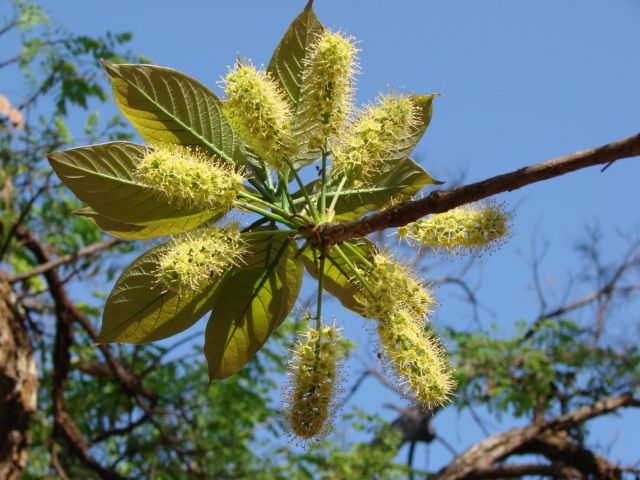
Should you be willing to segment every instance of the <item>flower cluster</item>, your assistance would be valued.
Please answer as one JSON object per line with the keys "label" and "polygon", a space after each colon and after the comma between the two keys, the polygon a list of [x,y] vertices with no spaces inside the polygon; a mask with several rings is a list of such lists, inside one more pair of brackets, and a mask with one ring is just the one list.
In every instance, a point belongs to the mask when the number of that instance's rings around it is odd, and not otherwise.
{"label": "flower cluster", "polygon": [[398,229],[398,236],[407,238],[429,246],[437,250],[443,249],[451,253],[463,253],[468,252],[479,254],[507,237],[509,233],[511,215],[500,205],[494,202],[484,202],[480,204],[472,204],[453,209],[441,214],[435,214]]}
{"label": "flower cluster", "polygon": [[277,169],[281,167],[284,157],[290,154],[291,132],[291,113],[285,96],[276,84],[266,72],[257,69],[253,66],[238,63],[228,74],[224,80],[224,87],[226,98],[223,104],[223,112],[229,121],[249,147],[257,154]]}
{"label": "flower cluster", "polygon": [[204,153],[175,145],[162,145],[150,148],[140,161],[135,174],[139,180],[153,190],[156,194],[169,202],[191,209],[208,210],[231,209],[244,180],[243,174],[237,173],[231,164],[206,155]]}
{"label": "flower cluster", "polygon": [[406,145],[417,122],[418,108],[409,96],[399,95],[386,95],[381,97],[376,105],[366,107],[358,117],[348,125],[342,137],[334,149],[333,168],[339,172],[349,176],[352,180],[364,183],[373,175],[383,169],[389,158]]}
{"label": "flower cluster", "polygon": [[357,300],[363,305],[363,316],[374,319],[383,320],[400,310],[405,311],[416,318],[424,318],[430,313],[435,303],[433,296],[429,289],[425,288],[421,281],[413,277],[409,269],[385,253],[377,253],[373,259],[372,266],[364,273],[371,292],[363,289],[357,296]]}
{"label": "flower cluster", "polygon": [[307,144],[312,149],[321,148],[325,146],[329,138],[336,136],[345,123],[351,108],[353,96],[353,80],[357,50],[355,46],[353,37],[348,37],[338,33],[325,30],[311,47],[308,55],[305,59],[305,67],[302,83],[302,87],[298,112],[298,121],[301,130],[305,132]]}
{"label": "flower cluster", "polygon": [[218,278],[231,267],[240,264],[247,250],[246,244],[242,239],[236,225],[232,225],[226,228],[220,227],[209,227],[197,229],[174,237],[161,252],[159,256],[158,269],[156,273],[158,282],[167,288],[179,291],[190,290],[200,291],[211,282]]}
{"label": "flower cluster", "polygon": [[436,335],[427,326],[405,311],[400,311],[378,322],[377,327],[380,343],[382,347],[382,357],[401,380],[400,385],[406,395],[413,398],[426,408],[431,409],[437,406],[447,403],[456,386],[456,382],[452,376],[452,369],[445,351]]}
{"label": "flower cluster", "polygon": [[429,289],[425,288],[420,280],[414,277],[409,269],[385,254],[377,254],[373,259],[371,267],[363,273],[362,277],[367,285],[358,284],[361,290],[357,297],[363,308],[363,315],[377,320],[377,332],[382,349],[381,356],[400,380],[404,393],[429,408],[446,403],[455,386],[447,356],[437,337],[427,326],[427,315],[431,313],[435,301]]}
{"label": "flower cluster", "polygon": [[292,352],[292,358],[289,365],[289,383],[287,395],[288,406],[287,411],[288,422],[293,433],[304,440],[322,436],[327,433],[331,426],[327,420],[334,413],[336,394],[340,378],[338,370],[340,361],[344,355],[344,348],[340,329],[332,326],[324,326],[319,329],[315,328],[308,328]]}

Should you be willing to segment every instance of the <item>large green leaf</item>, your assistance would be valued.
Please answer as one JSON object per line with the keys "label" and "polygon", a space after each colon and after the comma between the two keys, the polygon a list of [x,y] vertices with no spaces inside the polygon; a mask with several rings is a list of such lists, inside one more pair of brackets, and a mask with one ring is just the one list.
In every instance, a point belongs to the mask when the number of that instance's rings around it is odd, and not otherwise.
{"label": "large green leaf", "polygon": [[291,24],[275,50],[269,64],[267,71],[275,78],[286,93],[295,112],[300,95],[304,63],[309,47],[322,32],[323,28],[312,8],[312,0],[310,0],[300,14]]}
{"label": "large green leaf", "polygon": [[98,213],[117,222],[151,225],[163,224],[170,221],[183,219],[204,212],[186,208],[179,208],[174,204],[170,204],[136,179],[134,175],[137,165],[148,147],[130,142],[112,142],[90,146],[75,148],[52,153],[48,157],[52,167],[60,178],[73,192],[77,197]]}
{"label": "large green leaf", "polygon": [[411,198],[421,189],[427,185],[442,183],[435,180],[419,165],[408,157],[398,161],[394,167],[378,174],[371,179],[371,187],[366,187],[347,189],[341,194],[335,207],[335,221],[352,220],[370,212],[380,210],[389,206],[394,202],[405,200]]}
{"label": "large green leaf", "polygon": [[186,146],[200,146],[219,156],[243,165],[246,160],[239,137],[223,115],[219,98],[203,84],[176,70],[150,65],[111,64],[104,61],[105,68],[111,78],[114,97],[120,109],[136,128],[144,140],[150,143],[168,143]]}
{"label": "large green leaf", "polygon": [[303,265],[295,257],[296,245],[280,236],[274,239],[264,239],[250,242],[251,254],[245,265],[238,269],[224,282],[219,292],[219,300],[215,305],[207,326],[204,351],[208,362],[210,379],[223,379],[238,371],[253,357],[289,313],[299,293],[303,274]]}
{"label": "large green leaf", "polygon": [[147,240],[164,236],[173,235],[194,229],[206,223],[212,223],[221,218],[222,214],[210,211],[195,214],[183,217],[174,218],[162,223],[148,225],[120,222],[109,218],[96,212],[89,208],[85,208],[74,212],[74,214],[87,217],[95,224],[104,231],[114,236],[129,240]]}
{"label": "large green leaf", "polygon": [[221,281],[210,285],[208,289],[202,292],[192,290],[184,291],[180,294],[157,283],[155,273],[158,268],[159,255],[169,242],[165,242],[151,249],[136,259],[122,274],[117,281],[106,303],[103,315],[102,329],[97,341],[101,343],[111,342],[144,343],[158,340],[172,336],[190,327],[211,308],[218,291]]}
{"label": "large green leaf", "polygon": [[[355,298],[355,294],[359,292],[355,285],[351,280],[354,276],[348,266],[338,254],[329,251],[325,260],[325,265],[324,270],[325,274],[324,281],[324,289],[338,299],[344,307],[360,314],[363,310],[360,304]],[[314,250],[307,249],[301,257],[303,264],[310,275],[317,279],[319,274],[319,261]],[[374,244],[369,240],[362,238],[349,240],[349,243],[359,249],[363,256],[370,261],[371,261],[377,250]],[[341,248],[343,252],[354,266],[362,266],[362,262],[359,257],[343,245]]]}

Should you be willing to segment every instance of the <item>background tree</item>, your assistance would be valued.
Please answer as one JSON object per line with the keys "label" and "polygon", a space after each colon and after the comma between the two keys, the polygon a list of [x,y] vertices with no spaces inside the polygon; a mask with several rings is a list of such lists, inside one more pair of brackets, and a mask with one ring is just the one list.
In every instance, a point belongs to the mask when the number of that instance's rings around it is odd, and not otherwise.
{"label": "background tree", "polygon": [[[101,307],[80,289],[92,278],[99,284],[96,294],[105,293],[99,282],[109,278],[116,266],[95,261],[96,254],[113,247],[126,255],[138,246],[103,237],[87,219],[68,215],[79,206],[52,178],[41,154],[64,146],[110,138],[126,138],[125,127],[116,119],[99,126],[95,115],[89,116],[85,138],[72,138],[64,122],[65,115],[77,114],[72,105],[86,106],[90,97],[105,98],[97,59],[138,61],[132,55],[116,55],[129,36],[75,37],[45,23],[46,18],[34,5],[16,3],[2,35],[20,34],[25,46],[19,54],[3,62],[4,68],[19,64],[33,81],[33,94],[26,102],[8,97],[9,107],[2,120],[3,248],[3,325],[2,390],[1,461],[9,479],[24,468],[29,427],[32,423],[32,446],[25,477],[40,478],[49,474],[66,478],[402,478],[410,473],[405,465],[397,463],[396,451],[403,444],[447,439],[431,425],[436,412],[425,412],[415,407],[401,408],[399,418],[387,427],[378,416],[356,411],[347,416],[343,430],[362,429],[361,444],[338,434],[312,450],[302,451],[287,443],[275,393],[295,324],[289,322],[249,366],[226,382],[205,385],[206,367],[189,349],[179,349],[178,345],[88,348],[97,335],[94,325]],[[496,415],[510,413],[532,422],[528,426],[491,436],[456,458],[434,478],[497,478],[538,474],[561,478],[618,478],[633,469],[614,464],[591,450],[584,425],[591,419],[627,407],[637,406],[637,349],[626,342],[606,343],[609,309],[630,301],[636,291],[638,258],[634,245],[617,264],[605,265],[593,243],[582,248],[595,268],[593,295],[570,300],[522,325],[520,335],[498,341],[495,332],[454,332],[450,334],[462,388],[456,401],[460,409],[488,405]],[[573,157],[580,163],[586,158],[608,163],[614,155],[631,154],[628,143]],[[476,189],[459,190],[422,202],[432,209],[468,194]],[[514,455],[536,453],[547,459],[516,466],[503,462]],[[593,324],[571,322],[574,313],[597,306]],[[359,222],[356,226],[340,226],[342,232],[376,223]],[[40,380],[37,414],[33,388]],[[369,365],[364,374],[379,377],[377,369]],[[386,213],[378,218],[385,222],[398,215]],[[48,115],[36,117],[38,103]],[[441,280],[464,282],[458,277]]]}

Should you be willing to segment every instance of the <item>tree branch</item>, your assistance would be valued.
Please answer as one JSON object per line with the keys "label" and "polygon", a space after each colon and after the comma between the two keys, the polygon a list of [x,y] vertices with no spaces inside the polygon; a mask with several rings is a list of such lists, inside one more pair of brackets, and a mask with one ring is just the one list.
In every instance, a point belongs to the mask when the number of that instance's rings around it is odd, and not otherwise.
{"label": "tree branch", "polygon": [[623,394],[602,399],[591,405],[584,406],[565,414],[545,422],[534,423],[525,427],[517,427],[491,436],[474,445],[461,454],[429,480],[466,480],[474,477],[474,473],[479,473],[492,468],[513,454],[520,453],[524,446],[544,438],[555,432],[565,431],[580,425],[593,418],[604,415],[625,407],[640,407],[640,401],[629,394]]}
{"label": "tree branch", "polygon": [[600,164],[608,164],[617,160],[640,155],[640,133],[631,137],[599,147],[575,153],[548,161],[519,169],[515,171],[470,184],[445,190],[435,190],[423,199],[403,202],[377,213],[353,221],[320,223],[316,228],[314,243],[318,245],[329,245],[341,243],[352,238],[365,236],[373,232],[395,227],[400,227],[417,220],[425,215],[444,212],[456,207],[487,198],[496,194],[514,190],[530,184],[552,178],[581,169]]}
{"label": "tree branch", "polygon": [[85,256],[90,256],[124,242],[124,240],[115,238],[111,238],[104,241],[99,242],[80,249],[74,253],[64,255],[48,261],[46,263],[42,263],[30,271],[22,273],[16,274],[8,278],[8,283],[15,283],[49,271],[59,266],[73,261]]}

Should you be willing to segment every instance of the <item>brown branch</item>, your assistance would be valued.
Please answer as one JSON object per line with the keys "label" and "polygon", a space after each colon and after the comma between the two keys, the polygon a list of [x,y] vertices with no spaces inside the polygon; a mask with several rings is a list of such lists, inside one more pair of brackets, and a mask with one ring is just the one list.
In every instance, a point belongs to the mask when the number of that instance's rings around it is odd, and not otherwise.
{"label": "brown branch", "polygon": [[[45,274],[48,287],[55,304],[56,322],[56,330],[53,354],[53,377],[52,398],[54,418],[53,438],[62,438],[73,454],[87,467],[94,471],[102,480],[123,480],[121,476],[114,471],[101,465],[89,452],[89,446],[74,421],[64,408],[64,398],[65,388],[70,366],[70,351],[73,341],[72,323],[79,313],[64,288],[63,282],[55,269],[50,269]],[[47,254],[35,237],[23,226],[18,226],[15,231],[16,236],[34,255],[41,264],[49,262]],[[54,468],[61,469],[56,458],[52,457]]]}
{"label": "brown branch", "polygon": [[568,465],[584,475],[587,478],[597,478],[603,480],[618,480],[622,478],[623,469],[619,466],[610,462],[605,458],[585,448],[574,441],[566,435],[560,434],[553,435],[544,435],[522,446],[519,450],[513,453],[520,454],[541,454],[556,464]]}
{"label": "brown branch", "polygon": [[536,423],[523,427],[518,427],[491,436],[474,445],[461,454],[431,478],[431,480],[460,480],[472,478],[474,473],[495,467],[497,463],[504,461],[508,457],[521,451],[524,446],[549,435],[555,432],[561,432],[580,425],[592,418],[604,415],[625,407],[640,407],[640,401],[629,394],[624,394],[606,398],[545,422]]}
{"label": "brown branch", "polygon": [[[139,394],[152,401],[158,399],[156,394],[142,385],[140,379],[126,369],[111,352],[108,345],[100,344],[96,347],[101,351],[107,363],[113,372],[116,378],[129,394]],[[92,340],[96,340],[99,335],[88,318],[77,309],[69,297],[55,268],[44,272],[48,285],[56,285],[55,289],[50,289],[54,300],[64,305],[69,315],[83,327]],[[24,243],[25,247],[31,251],[40,263],[47,264],[50,260],[44,248],[25,226],[21,226],[16,229],[16,237]]]}
{"label": "brown branch", "polygon": [[102,251],[124,242],[124,240],[115,238],[111,238],[104,241],[99,242],[80,249],[76,252],[64,255],[40,264],[30,271],[22,273],[16,274],[8,278],[8,283],[15,283],[49,271],[59,266],[76,260],[82,257],[94,255]]}
{"label": "brown branch", "polygon": [[337,244],[356,237],[363,237],[373,232],[395,227],[399,227],[415,221],[428,214],[441,213],[456,207],[480,200],[501,193],[514,190],[533,183],[545,180],[594,165],[605,164],[621,159],[640,155],[640,133],[626,139],[595,148],[578,152],[524,168],[475,183],[445,190],[435,190],[423,199],[403,202],[377,213],[353,221],[321,223],[315,229],[315,242],[319,245],[328,245]]}
{"label": "brown branch", "polygon": [[511,464],[507,465],[501,465],[478,470],[467,476],[465,480],[478,480],[499,479],[521,477],[528,475],[538,475],[553,478],[573,478],[567,476],[566,469],[559,466],[539,464]]}

